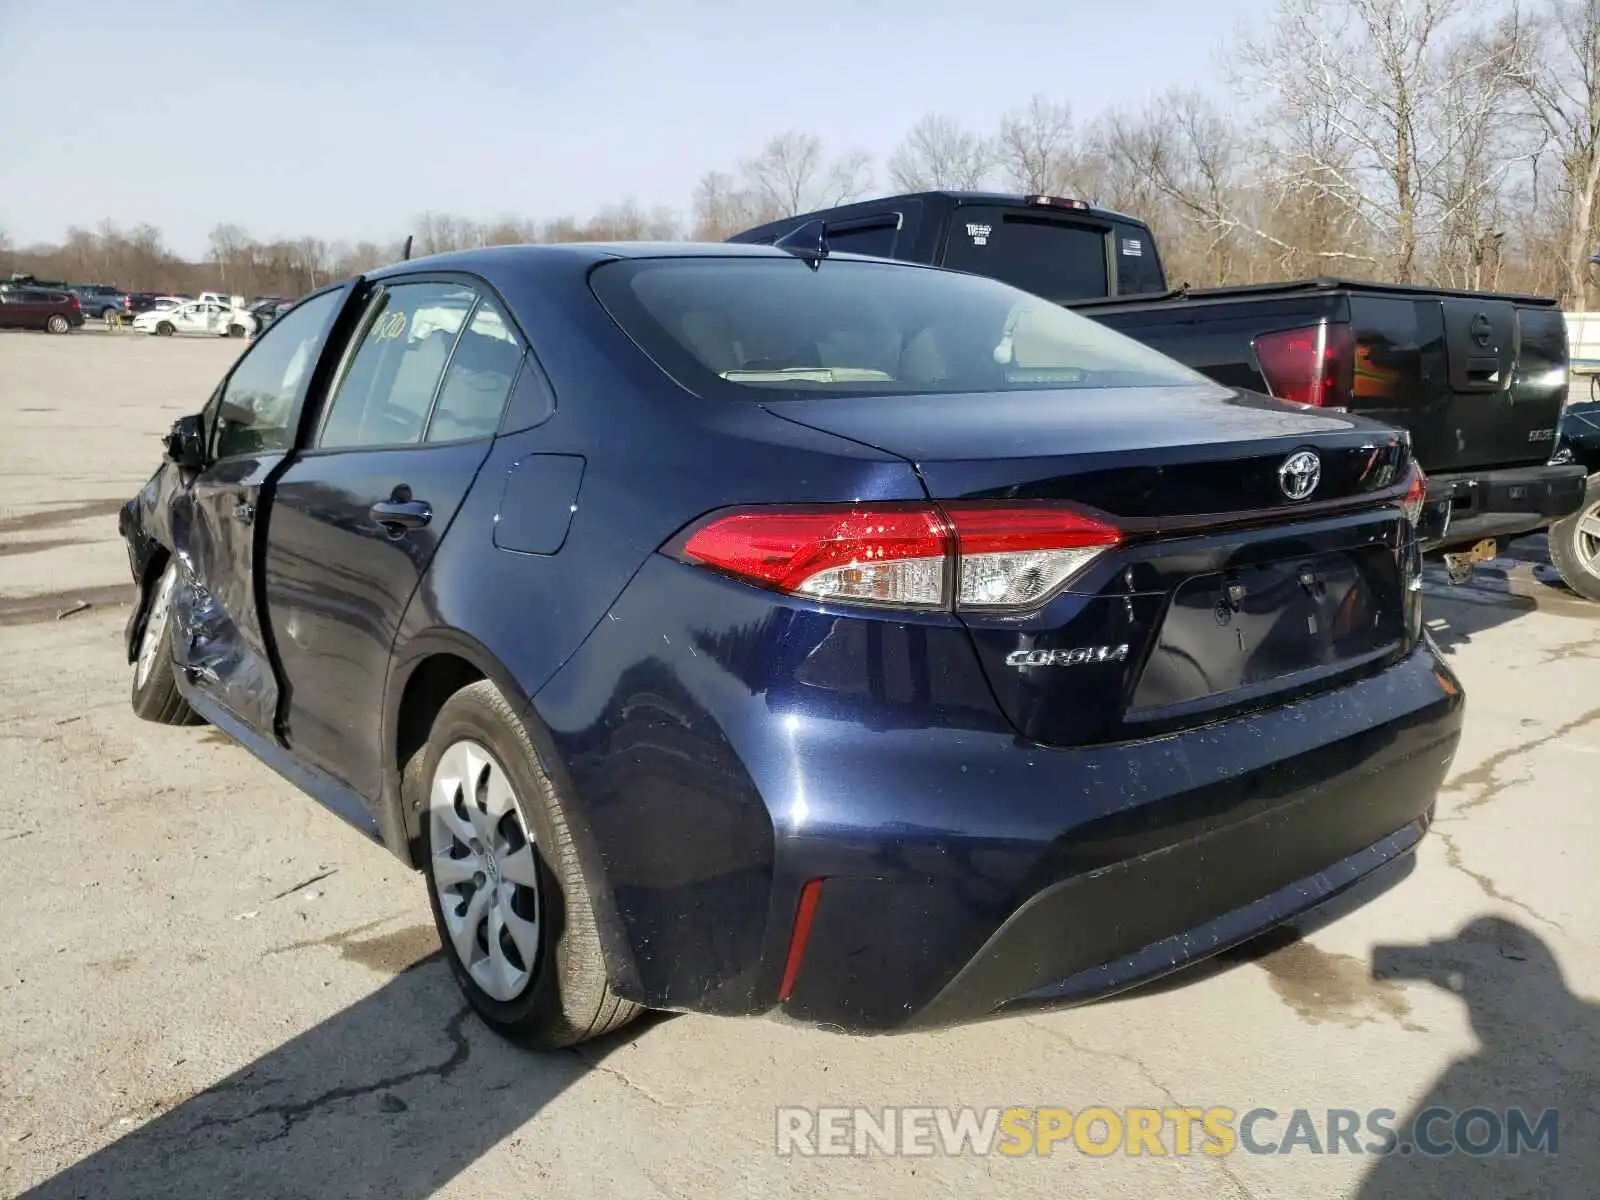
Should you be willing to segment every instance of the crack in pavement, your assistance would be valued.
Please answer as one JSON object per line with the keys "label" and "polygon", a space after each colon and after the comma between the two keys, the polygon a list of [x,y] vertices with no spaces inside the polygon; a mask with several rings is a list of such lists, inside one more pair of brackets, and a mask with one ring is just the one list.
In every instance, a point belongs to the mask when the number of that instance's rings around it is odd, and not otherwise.
{"label": "crack in pavement", "polygon": [[1600,632],[1582,640],[1565,643],[1545,652],[1537,661],[1537,665],[1549,665],[1567,658],[1576,657],[1592,658],[1597,656],[1596,651],[1600,651]]}
{"label": "crack in pavement", "polygon": [[1492,878],[1465,865],[1460,848],[1451,834],[1438,828],[1436,823],[1432,831],[1445,846],[1447,865],[1472,879],[1486,896],[1494,900],[1511,906],[1555,930],[1565,932],[1559,923],[1543,915],[1522,900],[1501,890]]}
{"label": "crack in pavement", "polygon": [[567,1052],[578,1059],[588,1069],[613,1077],[631,1091],[638,1094],[655,1106],[667,1111],[678,1111],[717,1106],[720,1102],[711,1099],[674,1102],[663,1099],[647,1088],[632,1079],[621,1069],[589,1056],[581,1046],[567,1047]]}
{"label": "crack in pavement", "polygon": [[1444,790],[1450,792],[1466,789],[1475,789],[1474,793],[1455,807],[1455,812],[1440,820],[1454,820],[1496,798],[1512,780],[1497,785],[1494,778],[1500,767],[1513,759],[1573,733],[1600,720],[1600,708],[1596,708],[1546,733],[1524,742],[1497,752],[1476,766],[1448,783]]}
{"label": "crack in pavement", "polygon": [[[1102,1049],[1083,1045],[1069,1034],[1040,1023],[1035,1018],[1023,1017],[1024,1023],[1062,1041],[1070,1048],[1079,1053],[1118,1061],[1132,1067],[1175,1108],[1186,1107],[1180,1103],[1175,1093],[1158,1079],[1148,1065],[1136,1055],[1126,1052]],[[1233,1170],[1225,1158],[1214,1156],[1211,1160],[1245,1200],[1255,1200],[1255,1196]]]}
{"label": "crack in pavement", "polygon": [[338,872],[339,868],[335,867],[323,871],[289,887],[267,898],[265,904],[281,899],[330,877]]}
{"label": "crack in pavement", "polygon": [[669,1103],[661,1099],[648,1089],[632,1080],[620,1070],[593,1059],[584,1054],[580,1046],[567,1047],[568,1052],[588,1069],[608,1075],[616,1079],[631,1091],[635,1092],[657,1107],[668,1110],[682,1106]]}
{"label": "crack in pavement", "polygon": [[[464,1005],[445,1026],[444,1033],[452,1045],[451,1054],[442,1062],[394,1074],[366,1084],[335,1087],[305,1100],[264,1105],[239,1116],[203,1118],[188,1129],[186,1136],[193,1136],[206,1129],[230,1127],[265,1116],[277,1117],[282,1123],[276,1132],[256,1139],[255,1145],[264,1145],[283,1139],[300,1122],[335,1104],[392,1089],[421,1078],[430,1077],[443,1081],[468,1061],[472,1052],[463,1028],[472,1013],[470,1006]],[[208,1089],[202,1096],[213,1094],[217,1089]]]}

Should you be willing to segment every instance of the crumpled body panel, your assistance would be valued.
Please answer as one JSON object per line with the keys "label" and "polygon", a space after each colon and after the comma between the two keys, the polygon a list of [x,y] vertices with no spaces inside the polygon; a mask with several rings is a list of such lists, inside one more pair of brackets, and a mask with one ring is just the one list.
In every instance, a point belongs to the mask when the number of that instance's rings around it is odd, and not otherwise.
{"label": "crumpled body panel", "polygon": [[194,489],[171,463],[164,463],[124,510],[122,521],[135,577],[145,584],[141,601],[129,623],[129,653],[135,652],[156,580],[169,563],[177,563],[178,573],[172,590],[170,613],[174,665],[192,685],[260,731],[273,731],[279,694],[276,679],[261,638],[251,585],[254,531],[231,520],[218,505],[235,503],[231,496]]}

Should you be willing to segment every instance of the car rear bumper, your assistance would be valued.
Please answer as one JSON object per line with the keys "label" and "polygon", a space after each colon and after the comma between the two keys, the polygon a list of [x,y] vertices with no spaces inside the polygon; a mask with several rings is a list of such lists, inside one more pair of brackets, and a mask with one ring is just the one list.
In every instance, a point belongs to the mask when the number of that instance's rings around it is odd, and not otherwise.
{"label": "car rear bumper", "polygon": [[[1410,853],[1425,830],[1459,738],[1462,704],[1459,686],[1426,645],[1385,675],[1294,705],[1150,744],[1120,747],[1121,764],[1088,751],[1014,751],[1017,756],[1037,755],[1028,778],[1005,783],[1031,792],[1040,811],[1054,810],[1058,824],[1000,845],[999,830],[982,828],[995,772],[980,773],[969,794],[974,829],[881,856],[879,869],[836,874],[838,855],[795,851],[786,866],[822,880],[794,991],[780,1007],[785,1017],[856,1032],[890,1032],[969,1022],[1028,1008],[1067,1006],[1110,995],[1228,948],[1325,902]],[[1084,822],[1104,771],[1137,802]]]}
{"label": "car rear bumper", "polygon": [[[976,1020],[1021,1005],[1070,1003],[1109,993],[1224,948],[1323,900],[1408,850],[1427,822],[1460,734],[1462,691],[1428,641],[1385,669],[1297,700],[1143,740],[1049,748],[1023,739],[996,705],[965,628],[945,614],[887,623],[780,597],[654,555],[577,654],[534,697],[529,720],[571,799],[569,823],[586,865],[612,981],[620,995],[650,1007],[773,1017],[856,1032],[882,1032]],[[803,897],[816,900],[807,936],[795,951]]]}
{"label": "car rear bumper", "polygon": [[1433,551],[1468,545],[1484,538],[1509,538],[1537,531],[1576,511],[1584,503],[1587,471],[1579,463],[1481,471],[1429,474],[1427,504],[1450,503],[1450,518],[1443,536],[1429,538],[1423,549]]}

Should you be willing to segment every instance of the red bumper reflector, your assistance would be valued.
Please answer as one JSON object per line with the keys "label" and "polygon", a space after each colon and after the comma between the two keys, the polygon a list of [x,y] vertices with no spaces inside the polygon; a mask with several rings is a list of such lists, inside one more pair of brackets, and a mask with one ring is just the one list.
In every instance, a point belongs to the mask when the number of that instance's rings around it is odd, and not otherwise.
{"label": "red bumper reflector", "polygon": [[805,884],[801,893],[794,922],[784,973],[778,996],[780,1002],[788,999],[794,988],[805,950],[820,893],[821,879],[813,879]]}

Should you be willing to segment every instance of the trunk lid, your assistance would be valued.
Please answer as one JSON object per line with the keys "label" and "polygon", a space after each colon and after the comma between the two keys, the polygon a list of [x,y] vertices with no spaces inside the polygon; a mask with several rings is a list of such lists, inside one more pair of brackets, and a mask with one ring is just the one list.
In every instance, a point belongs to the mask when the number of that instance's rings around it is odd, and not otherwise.
{"label": "trunk lid", "polygon": [[[1404,434],[1346,414],[1291,406],[1250,394],[1199,384],[1193,388],[1052,390],[973,395],[832,398],[774,403],[768,408],[783,418],[905,457],[914,463],[934,501],[1062,502],[1107,519],[1124,533],[1121,543],[1101,553],[1040,608],[1022,616],[962,612],[995,697],[1024,738],[1047,745],[1084,745],[1158,734],[1308,693],[1382,667],[1409,649],[1421,632],[1416,589],[1421,565],[1399,505],[1411,460]],[[1285,494],[1305,482],[1303,453],[1316,458],[1319,475],[1303,499]]]}

